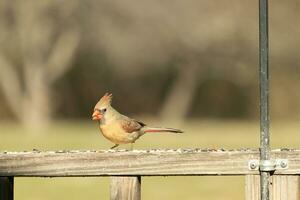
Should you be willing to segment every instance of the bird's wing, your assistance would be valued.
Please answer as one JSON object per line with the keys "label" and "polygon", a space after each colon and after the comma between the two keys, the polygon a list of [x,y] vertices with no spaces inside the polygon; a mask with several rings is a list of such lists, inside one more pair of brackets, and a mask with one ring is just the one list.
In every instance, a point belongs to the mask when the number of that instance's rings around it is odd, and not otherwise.
{"label": "bird's wing", "polygon": [[126,131],[124,132],[131,133],[137,131],[139,131],[141,128],[145,126],[145,124],[136,120],[132,119],[125,117],[127,118],[124,118],[120,121],[121,123],[122,128]]}

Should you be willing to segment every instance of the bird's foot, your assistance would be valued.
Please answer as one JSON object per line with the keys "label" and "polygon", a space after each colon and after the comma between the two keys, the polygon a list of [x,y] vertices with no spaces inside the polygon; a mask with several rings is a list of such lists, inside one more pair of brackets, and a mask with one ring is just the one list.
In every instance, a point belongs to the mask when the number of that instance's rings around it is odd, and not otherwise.
{"label": "bird's foot", "polygon": [[119,144],[116,144],[109,149],[113,149],[119,146]]}

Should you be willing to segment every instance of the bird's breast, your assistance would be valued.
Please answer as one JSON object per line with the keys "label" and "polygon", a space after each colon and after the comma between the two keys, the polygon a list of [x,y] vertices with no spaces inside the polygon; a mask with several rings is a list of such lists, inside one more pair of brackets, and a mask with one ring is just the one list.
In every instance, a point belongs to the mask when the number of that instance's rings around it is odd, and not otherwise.
{"label": "bird's breast", "polygon": [[100,129],[104,137],[116,144],[120,144],[133,143],[139,137],[139,133],[137,132],[128,133],[123,129],[119,123],[113,123],[109,124],[104,124],[100,125]]}

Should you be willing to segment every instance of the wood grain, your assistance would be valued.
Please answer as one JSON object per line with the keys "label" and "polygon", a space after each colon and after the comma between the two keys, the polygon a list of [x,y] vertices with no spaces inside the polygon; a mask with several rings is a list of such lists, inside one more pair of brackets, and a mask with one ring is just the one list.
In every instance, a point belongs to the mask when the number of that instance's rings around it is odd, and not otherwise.
{"label": "wood grain", "polygon": [[227,151],[221,150],[217,151],[199,150],[192,149],[188,150],[152,150],[116,151],[88,151],[34,152],[4,153],[0,154],[0,176],[91,176],[107,176],[120,175],[124,176],[137,175],[193,175],[246,174],[252,174],[257,172],[248,170],[248,160],[258,158],[258,151]]}
{"label": "wood grain", "polygon": [[[270,200],[299,200],[299,176],[297,175],[273,175],[270,180],[271,184],[270,185]],[[248,200],[260,200],[260,176],[258,175],[246,175],[245,199]]]}
{"label": "wood grain", "polygon": [[[248,161],[252,159],[259,159],[259,151],[246,149],[238,150],[233,150],[181,149],[174,150],[168,149],[166,150],[138,150],[128,151],[124,150],[94,151],[55,151],[41,152],[37,151],[27,152],[6,152],[0,153],[0,176],[44,176],[48,177],[69,176],[130,176],[134,175],[138,176],[185,175],[235,175],[258,174],[258,170],[254,171],[248,169]],[[274,150],[271,154],[272,159],[279,158],[289,159],[289,168],[285,170],[277,170],[274,174],[300,174],[300,150]]]}
{"label": "wood grain", "polygon": [[126,177],[120,176],[116,177],[111,177],[110,188],[110,200],[140,200],[141,198],[141,177],[139,176],[128,176]]}
{"label": "wood grain", "polygon": [[260,176],[258,175],[246,175],[245,178],[245,200],[260,200]]}
{"label": "wood grain", "polygon": [[272,200],[299,200],[299,176],[291,175],[275,175],[277,176],[272,176],[271,183],[272,183],[270,192]]}

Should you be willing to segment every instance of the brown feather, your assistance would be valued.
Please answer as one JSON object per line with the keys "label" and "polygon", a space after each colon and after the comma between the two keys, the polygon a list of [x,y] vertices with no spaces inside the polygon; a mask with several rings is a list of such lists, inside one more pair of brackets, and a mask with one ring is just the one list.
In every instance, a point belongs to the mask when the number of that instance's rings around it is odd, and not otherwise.
{"label": "brown feather", "polygon": [[145,126],[145,124],[141,122],[137,121],[133,119],[123,119],[119,122],[121,123],[121,127],[128,133],[130,133],[138,131],[144,126]]}

